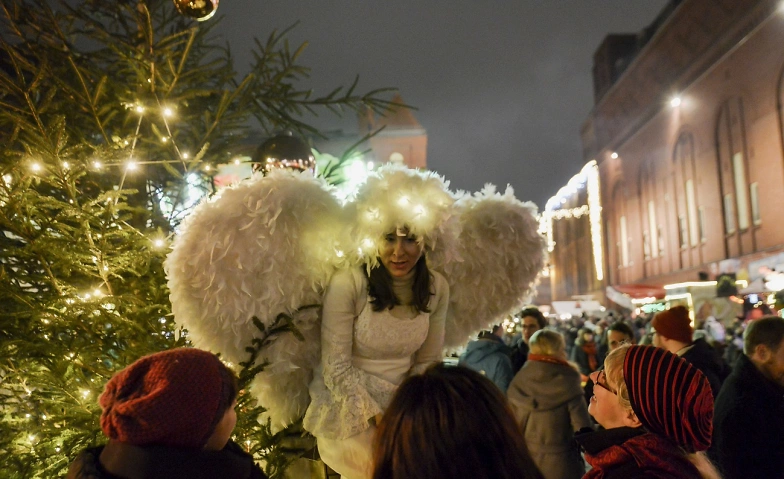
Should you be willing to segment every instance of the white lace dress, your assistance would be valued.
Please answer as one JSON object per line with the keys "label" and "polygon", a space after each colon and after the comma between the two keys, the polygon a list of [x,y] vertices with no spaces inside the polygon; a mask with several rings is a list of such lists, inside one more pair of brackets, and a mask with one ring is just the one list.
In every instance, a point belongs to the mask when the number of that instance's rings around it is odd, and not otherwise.
{"label": "white lace dress", "polygon": [[[370,477],[372,436],[375,429],[369,421],[385,410],[397,387],[409,374],[423,371],[429,365],[442,359],[444,324],[449,297],[448,284],[440,274],[433,272],[435,294],[429,302],[430,313],[419,313],[411,306],[397,306],[391,310],[374,312],[367,298],[367,280],[360,269],[338,272],[332,279],[325,294],[322,318],[322,363],[316,370],[310,387],[311,403],[304,417],[304,427],[318,439],[319,451],[324,462],[347,479],[364,479]],[[394,281],[394,290],[403,304],[410,302],[412,277]]]}

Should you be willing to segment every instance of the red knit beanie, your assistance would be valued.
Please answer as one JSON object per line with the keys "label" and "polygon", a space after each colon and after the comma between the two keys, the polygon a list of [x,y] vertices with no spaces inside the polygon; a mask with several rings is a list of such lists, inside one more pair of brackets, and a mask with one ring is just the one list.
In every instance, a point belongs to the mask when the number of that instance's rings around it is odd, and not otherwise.
{"label": "red knit beanie", "polygon": [[652,322],[652,326],[658,334],[667,338],[672,339],[689,344],[692,342],[692,332],[691,321],[688,313],[688,309],[683,306],[676,306],[656,314]]}
{"label": "red knit beanie", "polygon": [[706,450],[710,446],[711,442],[714,401],[709,384],[702,372],[683,359],[663,349],[650,346],[630,346],[624,360],[624,378],[633,410],[643,425],[649,431],[669,438],[689,453]]}
{"label": "red knit beanie", "polygon": [[115,374],[107,384],[98,401],[103,410],[101,417],[101,427],[107,438],[134,445],[158,445],[199,448],[203,447],[232,400],[234,394],[231,374],[214,354],[193,348],[179,348],[150,355],[142,358]]}

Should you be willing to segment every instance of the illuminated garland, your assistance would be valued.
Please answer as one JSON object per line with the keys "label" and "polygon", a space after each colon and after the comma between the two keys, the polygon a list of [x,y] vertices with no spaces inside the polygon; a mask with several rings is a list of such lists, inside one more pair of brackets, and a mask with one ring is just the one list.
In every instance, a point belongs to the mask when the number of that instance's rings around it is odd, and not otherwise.
{"label": "illuminated garland", "polygon": [[[593,256],[597,280],[603,280],[603,251],[602,247],[601,206],[598,165],[594,159],[585,165],[579,173],[571,178],[566,186],[561,188],[557,194],[549,199],[539,219],[540,224],[539,231],[546,235],[548,251],[553,252],[556,243],[553,239],[553,221],[562,219],[579,218],[586,214],[589,215]],[[555,208],[565,203],[567,198],[575,194],[580,189],[587,186],[588,197],[587,204],[572,208]]]}

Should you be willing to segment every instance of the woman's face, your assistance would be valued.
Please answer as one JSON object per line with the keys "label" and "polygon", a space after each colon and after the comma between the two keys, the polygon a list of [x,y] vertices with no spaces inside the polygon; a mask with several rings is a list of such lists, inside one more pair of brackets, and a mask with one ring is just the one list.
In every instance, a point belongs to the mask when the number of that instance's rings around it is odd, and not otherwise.
{"label": "woman's face", "polygon": [[404,230],[398,230],[388,234],[384,237],[380,254],[381,261],[392,277],[404,277],[412,270],[422,255],[424,248],[424,242],[418,239]]}
{"label": "woman's face", "polygon": [[628,415],[628,411],[622,406],[617,395],[617,390],[615,386],[608,383],[604,370],[594,372],[589,376],[594,383],[593,394],[590,400],[588,408],[588,412],[593,416],[596,421],[606,429],[621,427],[628,425],[625,419]]}

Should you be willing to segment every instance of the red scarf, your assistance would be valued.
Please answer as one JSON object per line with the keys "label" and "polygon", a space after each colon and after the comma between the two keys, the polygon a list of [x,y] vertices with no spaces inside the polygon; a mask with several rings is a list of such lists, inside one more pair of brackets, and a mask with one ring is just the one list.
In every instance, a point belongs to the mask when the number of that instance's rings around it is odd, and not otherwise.
{"label": "red scarf", "polygon": [[595,341],[590,343],[586,343],[582,345],[582,349],[586,354],[590,371],[594,371],[598,368],[597,351]]}
{"label": "red scarf", "polygon": [[530,353],[528,356],[528,360],[544,362],[563,365],[570,366],[568,362],[549,355],[543,355]]}

